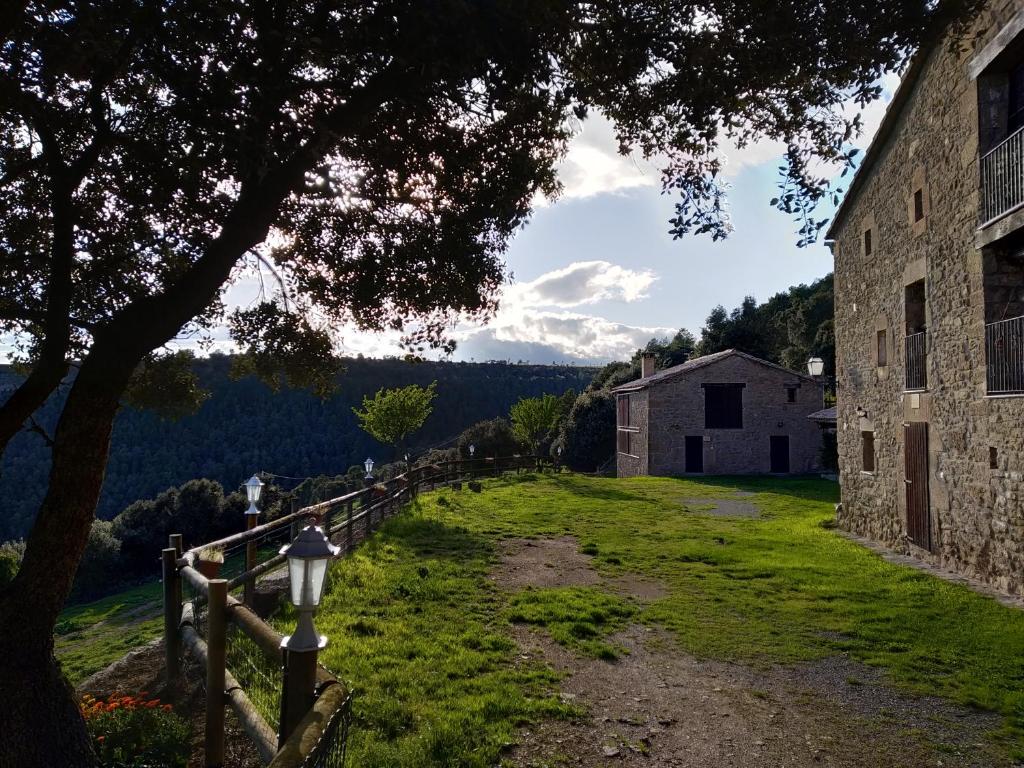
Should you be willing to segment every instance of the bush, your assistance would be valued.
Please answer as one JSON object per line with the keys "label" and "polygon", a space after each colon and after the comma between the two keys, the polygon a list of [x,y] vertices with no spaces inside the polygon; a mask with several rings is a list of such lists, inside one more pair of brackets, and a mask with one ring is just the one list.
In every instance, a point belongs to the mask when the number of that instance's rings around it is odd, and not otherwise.
{"label": "bush", "polygon": [[113,525],[110,521],[94,520],[90,529],[88,540],[76,575],[72,593],[72,600],[85,600],[101,596],[123,581],[124,575],[120,566],[120,556],[121,542],[113,534]]}
{"label": "bush", "polygon": [[156,766],[171,768],[185,768],[189,755],[190,734],[187,722],[173,713],[171,706],[156,699],[146,700],[144,692],[139,697],[125,696],[112,696],[106,701],[97,700],[88,695],[82,698],[81,709],[94,743],[94,748],[102,766],[113,768],[149,768]]}
{"label": "bush", "polygon": [[4,587],[12,581],[18,572],[25,548],[25,543],[22,539],[0,543],[0,588]]}
{"label": "bush", "polygon": [[471,426],[461,433],[458,439],[458,455],[465,459],[470,458],[468,448],[471,444],[476,446],[475,458],[479,458],[512,456],[520,451],[519,444],[508,421],[499,417],[494,419],[479,422]]}
{"label": "bush", "polygon": [[558,438],[551,447],[553,455],[561,445],[562,449],[561,461],[574,471],[595,471],[613,455],[615,450],[615,395],[608,390],[586,391],[577,398],[567,417],[563,420]]}

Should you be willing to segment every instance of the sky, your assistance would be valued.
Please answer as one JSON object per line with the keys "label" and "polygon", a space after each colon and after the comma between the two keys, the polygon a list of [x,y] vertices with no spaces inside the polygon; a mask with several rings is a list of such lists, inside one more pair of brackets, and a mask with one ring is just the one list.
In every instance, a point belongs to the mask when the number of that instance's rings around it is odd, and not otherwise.
{"label": "sky", "polygon": [[[539,200],[533,217],[515,236],[505,256],[511,281],[503,288],[498,313],[486,326],[461,324],[452,331],[458,344],[453,360],[509,360],[514,362],[598,364],[627,357],[654,336],[663,337],[685,327],[697,335],[707,315],[718,303],[731,310],[748,294],[761,302],[793,285],[811,282],[832,270],[832,257],[823,243],[797,249],[797,222],[768,205],[775,193],[782,146],[769,142],[724,151],[733,231],[726,241],[713,242],[708,236],[687,236],[674,241],[667,232],[674,209],[673,196],[661,194],[659,168],[638,158],[619,156],[610,123],[596,115],[582,124],[558,170],[565,191],[556,201]],[[337,329],[341,355],[402,355],[398,333],[372,334],[344,328]],[[864,111],[865,133],[854,143],[866,148],[899,81],[894,74],[883,78],[883,97]],[[250,304],[259,294],[256,276],[240,278],[225,294],[228,307]],[[224,330],[215,331],[213,349],[232,350]],[[4,340],[0,338],[0,360],[4,359]],[[185,340],[175,345],[189,347],[195,342]]]}

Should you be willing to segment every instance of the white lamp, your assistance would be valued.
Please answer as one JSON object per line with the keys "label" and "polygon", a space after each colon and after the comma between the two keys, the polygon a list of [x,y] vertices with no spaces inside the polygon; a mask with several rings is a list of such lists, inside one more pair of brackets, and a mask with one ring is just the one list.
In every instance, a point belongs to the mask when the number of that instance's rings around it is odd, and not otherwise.
{"label": "white lamp", "polygon": [[246,514],[258,515],[259,511],[256,506],[261,494],[264,483],[260,480],[258,476],[253,475],[244,485],[249,503],[249,507],[246,511]]}
{"label": "white lamp", "polygon": [[822,358],[818,357],[810,357],[807,362],[807,369],[810,376],[815,377],[822,376],[824,369],[824,362]]}
{"label": "white lamp", "polygon": [[326,637],[316,635],[312,616],[320,602],[330,560],[340,552],[340,547],[332,545],[319,526],[305,526],[291,543],[281,548],[280,554],[287,556],[290,585],[290,600],[298,611],[299,615],[295,633],[284,638],[281,646],[291,651],[312,651],[322,649],[327,643]]}
{"label": "white lamp", "polygon": [[470,444],[468,447],[469,453],[472,459],[473,455],[474,457],[475,451],[476,449],[475,444]]}

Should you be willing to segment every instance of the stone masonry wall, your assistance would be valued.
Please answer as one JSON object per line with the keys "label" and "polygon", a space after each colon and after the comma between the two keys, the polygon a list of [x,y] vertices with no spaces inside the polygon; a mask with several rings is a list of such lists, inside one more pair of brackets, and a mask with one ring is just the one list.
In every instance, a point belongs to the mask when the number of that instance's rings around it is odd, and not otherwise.
{"label": "stone masonry wall", "polygon": [[[685,473],[685,436],[704,437],[704,474],[756,474],[770,472],[769,453],[770,435],[788,435],[790,440],[790,468],[792,473],[819,472],[821,464],[822,437],[820,427],[807,419],[808,415],[823,408],[823,391],[820,385],[794,374],[767,367],[738,356],[733,356],[650,387],[649,472],[653,475],[681,475]],[[743,383],[743,429],[704,429],[705,419],[703,383]],[[787,402],[787,386],[797,386],[796,403]]]}
{"label": "stone masonry wall", "polygon": [[[981,579],[1009,593],[1021,593],[1024,559],[1024,398],[986,397],[984,332],[985,312],[982,252],[974,246],[979,221],[978,86],[967,74],[967,64],[1024,3],[997,0],[986,7],[961,50],[955,51],[944,41],[933,49],[895,128],[836,231],[835,262],[839,458],[842,490],[841,526],[901,551]],[[928,422],[931,551],[917,547],[907,539],[903,430],[905,422]],[[922,278],[926,283],[927,391],[904,393],[905,343],[905,286]],[[874,431],[875,472],[863,472],[862,431]],[[877,366],[877,332],[886,331],[888,365]],[[913,195],[924,189],[925,220],[913,221]],[[872,228],[872,253],[865,254],[863,231]],[[997,467],[989,468],[993,448]]]}

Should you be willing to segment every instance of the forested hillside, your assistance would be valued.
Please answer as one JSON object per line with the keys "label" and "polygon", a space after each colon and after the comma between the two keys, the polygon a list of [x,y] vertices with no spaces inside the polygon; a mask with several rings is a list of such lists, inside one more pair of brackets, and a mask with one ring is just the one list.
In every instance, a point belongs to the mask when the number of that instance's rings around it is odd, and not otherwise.
{"label": "forested hillside", "polygon": [[[296,477],[341,473],[370,455],[380,462],[394,457],[360,429],[351,409],[380,388],[439,382],[433,413],[416,437],[415,450],[431,447],[456,437],[464,428],[480,420],[507,414],[511,405],[522,397],[584,389],[594,374],[594,368],[500,363],[407,362],[397,359],[346,359],[337,392],[324,402],[306,391],[282,388],[277,394],[256,378],[230,379],[231,357],[216,355],[195,362],[201,385],[211,394],[197,413],[171,422],[152,413],[126,408],[117,417],[108,468],[98,513],[101,518],[111,518],[136,499],[153,497],[162,490],[197,477],[218,480],[229,491],[258,470]],[[11,441],[0,465],[0,540],[24,535],[46,486],[49,452],[41,435],[24,432]],[[38,421],[51,431],[60,409],[60,398],[55,398],[42,410]],[[6,398],[18,377],[8,368],[0,367],[0,401]]]}

